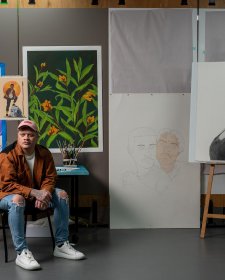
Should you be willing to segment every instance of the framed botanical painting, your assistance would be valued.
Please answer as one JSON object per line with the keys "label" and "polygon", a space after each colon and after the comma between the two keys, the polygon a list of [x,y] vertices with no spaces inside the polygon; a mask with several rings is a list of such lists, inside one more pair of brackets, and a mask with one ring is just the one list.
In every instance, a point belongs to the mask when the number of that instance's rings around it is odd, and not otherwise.
{"label": "framed botanical painting", "polygon": [[102,121],[102,81],[101,58],[101,46],[75,46],[47,46],[45,47],[23,47],[23,74],[28,77],[28,88],[29,118],[36,122],[40,132],[39,143],[47,147],[53,152],[59,152],[59,146],[71,145],[88,152],[97,152],[103,150]]}
{"label": "framed botanical painting", "polygon": [[22,76],[2,76],[0,79],[0,119],[11,120],[16,120],[28,118],[28,101],[27,82],[27,78]]}

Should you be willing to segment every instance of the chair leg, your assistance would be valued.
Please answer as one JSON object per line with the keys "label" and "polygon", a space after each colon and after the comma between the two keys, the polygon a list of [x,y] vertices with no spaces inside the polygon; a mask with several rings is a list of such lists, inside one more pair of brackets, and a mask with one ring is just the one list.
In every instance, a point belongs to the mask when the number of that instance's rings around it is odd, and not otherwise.
{"label": "chair leg", "polygon": [[26,237],[26,233],[27,219],[27,214],[25,214],[24,217],[24,234]]}
{"label": "chair leg", "polygon": [[47,216],[50,230],[52,242],[53,247],[53,251],[54,251],[55,245],[55,240],[53,231],[52,226],[50,215],[48,210],[47,212]]}
{"label": "chair leg", "polygon": [[6,233],[6,229],[5,231],[6,227],[6,214],[4,213],[1,215],[2,221],[3,237],[4,242],[4,246],[5,260],[6,264],[8,261],[8,249],[7,244]]}

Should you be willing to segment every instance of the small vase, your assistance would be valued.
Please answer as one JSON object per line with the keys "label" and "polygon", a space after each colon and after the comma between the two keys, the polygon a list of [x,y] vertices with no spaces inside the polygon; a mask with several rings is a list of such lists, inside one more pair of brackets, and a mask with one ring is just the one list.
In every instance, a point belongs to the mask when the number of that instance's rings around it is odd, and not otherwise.
{"label": "small vase", "polygon": [[63,159],[63,165],[65,166],[72,167],[76,167],[77,165],[77,159],[76,158],[74,159]]}

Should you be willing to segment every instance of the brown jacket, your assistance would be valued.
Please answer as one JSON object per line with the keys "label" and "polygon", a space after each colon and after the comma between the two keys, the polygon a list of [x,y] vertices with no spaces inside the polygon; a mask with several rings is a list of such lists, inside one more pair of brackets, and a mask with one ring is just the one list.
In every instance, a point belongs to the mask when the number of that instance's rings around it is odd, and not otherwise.
{"label": "brown jacket", "polygon": [[33,179],[27,162],[24,154],[20,146],[15,142],[4,149],[0,154],[0,199],[7,195],[12,194],[19,194],[28,199],[31,189],[32,188],[49,190],[52,193],[54,189],[56,181],[57,175],[52,155],[50,151],[46,148],[40,145],[36,145],[35,150],[35,158],[33,174]]}

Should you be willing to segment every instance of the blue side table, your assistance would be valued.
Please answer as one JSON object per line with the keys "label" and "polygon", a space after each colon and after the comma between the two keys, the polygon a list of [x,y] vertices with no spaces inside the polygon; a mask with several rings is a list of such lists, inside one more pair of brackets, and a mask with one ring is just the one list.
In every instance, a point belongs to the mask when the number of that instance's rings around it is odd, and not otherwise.
{"label": "blue side table", "polygon": [[[78,165],[75,167],[70,167],[60,166],[56,166],[56,169],[58,176],[70,176],[71,180],[71,209],[70,207],[71,212],[73,211],[73,207],[74,207],[75,217],[75,233],[79,232],[78,231],[78,220],[79,200],[78,198],[79,194],[79,177],[82,176],[87,176],[89,175],[89,171],[82,165]],[[77,237],[72,237],[72,242],[77,241]]]}

